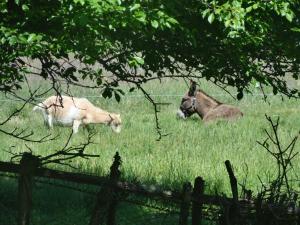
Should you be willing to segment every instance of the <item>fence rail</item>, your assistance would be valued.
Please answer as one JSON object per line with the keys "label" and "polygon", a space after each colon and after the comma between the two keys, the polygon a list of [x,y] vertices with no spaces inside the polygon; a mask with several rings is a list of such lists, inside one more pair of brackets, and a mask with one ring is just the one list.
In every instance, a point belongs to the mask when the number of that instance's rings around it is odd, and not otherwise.
{"label": "fence rail", "polygon": [[[60,171],[46,168],[39,168],[39,158],[29,153],[24,153],[19,165],[7,162],[0,162],[0,171],[3,172],[19,174],[18,187],[18,225],[30,225],[30,211],[31,211],[34,177],[40,177],[60,180],[84,184],[99,186],[99,190],[96,196],[95,204],[89,224],[94,225],[101,224],[116,225],[116,217],[117,207],[121,200],[117,197],[117,193],[124,192],[138,196],[142,196],[151,199],[167,200],[172,203],[177,204],[180,212],[178,223],[180,225],[185,225],[189,224],[196,225],[202,224],[204,217],[204,205],[213,206],[217,207],[218,218],[220,225],[257,224],[261,223],[248,223],[249,217],[258,219],[267,220],[263,217],[268,217],[272,216],[272,212],[276,212],[280,211],[281,215],[287,215],[290,219],[288,224],[300,225],[300,208],[294,204],[292,208],[284,205],[273,205],[259,200],[247,198],[241,199],[238,198],[238,191],[237,180],[233,172],[230,162],[226,161],[225,163],[228,174],[232,192],[232,198],[221,196],[216,196],[204,194],[205,181],[200,177],[196,178],[192,187],[191,183],[184,183],[182,190],[164,190],[158,186],[152,185],[148,186],[134,183],[120,181],[121,174],[119,168],[121,164],[121,158],[117,152],[114,158],[114,161],[110,169],[110,175],[106,177],[102,177],[77,173]],[[103,211],[107,214],[103,217]],[[269,220],[270,224],[272,224],[272,220]],[[216,211],[216,207],[212,210]]]}

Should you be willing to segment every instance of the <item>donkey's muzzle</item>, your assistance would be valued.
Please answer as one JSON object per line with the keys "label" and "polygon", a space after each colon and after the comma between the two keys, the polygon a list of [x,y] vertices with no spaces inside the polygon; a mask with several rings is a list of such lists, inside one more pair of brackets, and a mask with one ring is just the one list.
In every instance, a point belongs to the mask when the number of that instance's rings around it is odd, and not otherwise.
{"label": "donkey's muzzle", "polygon": [[177,118],[182,119],[186,119],[186,117],[185,113],[181,110],[179,109],[176,114]]}

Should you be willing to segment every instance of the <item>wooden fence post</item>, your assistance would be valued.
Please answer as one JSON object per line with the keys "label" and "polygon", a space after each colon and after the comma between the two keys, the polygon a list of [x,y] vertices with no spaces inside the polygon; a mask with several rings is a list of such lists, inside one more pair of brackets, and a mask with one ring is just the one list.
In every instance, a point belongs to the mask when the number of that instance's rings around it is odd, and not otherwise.
{"label": "wooden fence post", "polygon": [[20,167],[18,185],[18,225],[29,225],[30,221],[30,216],[32,204],[32,194],[33,178],[35,170],[39,166],[40,162],[38,157],[34,156],[30,153],[25,153],[24,152],[20,162]]}
{"label": "wooden fence post", "polygon": [[101,189],[98,193],[96,202],[92,215],[90,223],[90,225],[99,225],[104,223],[105,219],[105,212],[107,212],[106,223],[108,225],[114,225],[115,223],[115,216],[117,204],[118,202],[116,196],[116,184],[120,177],[120,174],[119,167],[121,164],[121,159],[118,152],[117,151],[114,157],[114,161],[110,169],[110,175],[108,183],[103,187]]}
{"label": "wooden fence post", "polygon": [[232,224],[238,224],[239,216],[239,208],[238,195],[238,191],[237,180],[233,172],[233,170],[229,160],[226,160],[225,163],[227,171],[229,176],[231,188],[233,200],[233,203],[229,211],[229,218],[232,222]]}
{"label": "wooden fence post", "polygon": [[263,199],[262,194],[258,194],[257,199],[256,197],[255,205],[256,219],[256,223],[259,225],[263,225],[265,221],[263,220],[265,220],[262,212],[263,211],[262,206]]}
{"label": "wooden fence post", "polygon": [[201,178],[203,177],[197,177],[194,182],[193,194],[192,195],[194,200],[198,200],[192,202],[192,225],[201,225],[202,217],[202,208],[203,204],[202,200],[204,192],[204,180]]}
{"label": "wooden fence post", "polygon": [[110,169],[110,184],[111,198],[109,203],[107,219],[107,225],[115,225],[115,216],[118,202],[117,195],[116,185],[120,177],[121,173],[119,169],[119,168],[121,164],[121,157],[120,157],[118,152],[117,151],[114,157],[114,161]]}
{"label": "wooden fence post", "polygon": [[192,191],[192,187],[191,183],[188,182],[183,185],[182,200],[181,206],[180,209],[179,225],[187,225],[188,223],[189,212],[190,208],[191,198]]}
{"label": "wooden fence post", "polygon": [[300,225],[300,209],[299,211],[300,207],[300,202],[297,210],[297,225]]}

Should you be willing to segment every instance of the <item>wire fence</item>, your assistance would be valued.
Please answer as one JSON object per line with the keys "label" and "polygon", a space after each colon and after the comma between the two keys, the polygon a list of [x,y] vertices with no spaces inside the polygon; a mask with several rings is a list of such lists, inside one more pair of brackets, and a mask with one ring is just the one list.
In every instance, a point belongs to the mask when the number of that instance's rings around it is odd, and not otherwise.
{"label": "wire fence", "polygon": [[[266,96],[271,97],[280,97],[277,95],[272,94],[274,93],[267,93],[265,94],[261,93],[257,93],[249,94],[245,93],[244,96],[251,97],[260,97],[262,98]],[[174,94],[150,94],[151,97],[172,98],[180,98],[184,95]],[[1,97],[0,102],[8,102],[15,101],[19,102],[20,101],[25,101],[20,99],[14,98],[2,98]],[[124,95],[123,98],[145,98],[145,95],[139,94],[133,95],[135,94],[132,94],[128,95]],[[79,97],[92,99],[99,98],[103,98],[103,96],[101,95],[84,95]],[[214,93],[216,94],[211,94],[212,97],[218,97],[225,96],[229,96],[229,94],[222,93]],[[35,100],[43,100],[46,98],[35,98]]]}
{"label": "wire fence", "polygon": [[[81,185],[77,185],[76,183],[64,181],[55,181],[51,179],[43,178],[34,178],[34,193],[32,197],[34,202],[32,209],[31,224],[41,224],[45,225],[49,224],[69,224],[76,225],[89,223],[90,216],[93,210],[94,201],[101,186]],[[151,197],[125,192],[120,192],[115,196],[118,200],[118,204],[116,208],[115,224],[122,225],[171,225],[178,224],[180,216],[180,202],[175,202],[157,197]],[[7,224],[12,225],[17,224],[16,219],[18,215],[17,206],[17,197],[12,197],[12,193],[5,193],[0,188],[0,195],[9,194],[14,203],[9,208],[7,199],[2,199],[3,206],[0,202],[0,224]],[[203,207],[204,217],[207,221],[210,221],[210,225],[216,224],[214,220],[218,216],[219,208],[208,206]],[[20,176],[6,173],[0,173],[0,177],[8,180],[10,178],[14,188],[9,188],[17,193],[17,182]],[[50,208],[56,208],[64,195],[65,203],[60,209],[65,211],[64,215],[58,215],[57,210]],[[104,218],[108,217],[108,211],[104,209],[101,216]],[[66,218],[69,215],[76,218],[74,220]],[[188,223],[191,223],[191,217],[188,217]],[[5,186],[3,181],[0,184]],[[104,219],[103,224],[107,224]],[[78,198],[80,195],[85,197]],[[75,206],[79,206],[78,210]],[[47,210],[43,210],[46,206]],[[76,220],[81,222],[77,223]]]}
{"label": "wire fence", "polygon": [[[81,185],[76,185],[76,183],[64,181],[56,181],[45,178],[35,178],[34,181],[35,184],[33,198],[34,203],[32,211],[32,215],[31,224],[41,224],[45,225],[49,224],[68,224],[67,219],[62,216],[58,216],[56,210],[50,209],[51,208],[55,208],[57,204],[55,202],[61,201],[61,196],[54,196],[58,193],[62,193],[59,195],[65,195],[65,206],[59,209],[66,211],[66,215],[76,212],[75,220],[69,219],[70,224],[88,224],[93,208],[94,202],[93,202],[102,186]],[[116,224],[121,225],[143,225],[145,224],[154,225],[163,224],[161,225],[175,224],[178,222],[179,214],[178,206],[172,202],[150,199],[148,197],[138,196],[128,193],[120,193],[116,195],[119,203],[116,210]],[[7,224],[11,225],[16,224],[17,211],[16,202],[16,196],[12,197],[13,193],[9,193],[11,198],[14,202],[13,207],[9,207],[7,199],[1,199],[0,208],[0,224]],[[16,190],[18,176],[12,174],[0,173],[1,178],[8,180],[12,183]],[[103,209],[102,214],[103,218],[107,216],[107,211]],[[75,207],[77,207],[79,201],[81,205],[79,208],[79,215]],[[48,201],[48,211],[43,210],[46,204]],[[3,195],[4,190],[0,190],[0,194]],[[83,199],[78,198],[80,195],[85,197]],[[50,203],[48,195],[49,196],[52,196]],[[0,182],[4,185],[4,182]],[[36,215],[37,213],[41,215]]]}
{"label": "wire fence", "polygon": [[[225,163],[231,185],[232,197],[204,194],[204,180],[200,177],[196,178],[193,186],[189,183],[183,184],[182,190],[164,190],[155,185],[148,186],[136,183],[131,183],[121,180],[119,167],[122,161],[117,152],[108,177],[102,177],[59,171],[43,168],[33,168],[31,163],[36,160],[36,156],[24,154],[20,165],[10,163],[0,162],[0,175],[4,179],[0,179],[0,224],[15,225],[32,225],[39,224],[48,225],[81,224],[97,225],[101,224],[112,225],[169,225],[173,224],[186,225],[214,224],[227,225],[248,225],[260,224],[269,225],[273,224],[288,225],[300,225],[300,209],[296,203],[285,205],[274,205],[253,198],[247,194],[241,199],[238,194],[237,181],[234,175],[230,162],[226,161]],[[263,224],[256,221],[270,221]]]}

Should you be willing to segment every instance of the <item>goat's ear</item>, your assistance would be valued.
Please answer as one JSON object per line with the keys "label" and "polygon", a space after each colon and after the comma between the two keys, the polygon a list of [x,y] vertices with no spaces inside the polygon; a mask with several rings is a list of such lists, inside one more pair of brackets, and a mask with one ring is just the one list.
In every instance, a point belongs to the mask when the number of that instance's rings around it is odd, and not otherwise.
{"label": "goat's ear", "polygon": [[192,80],[190,82],[190,86],[188,94],[188,96],[195,96],[196,92],[196,82]]}

